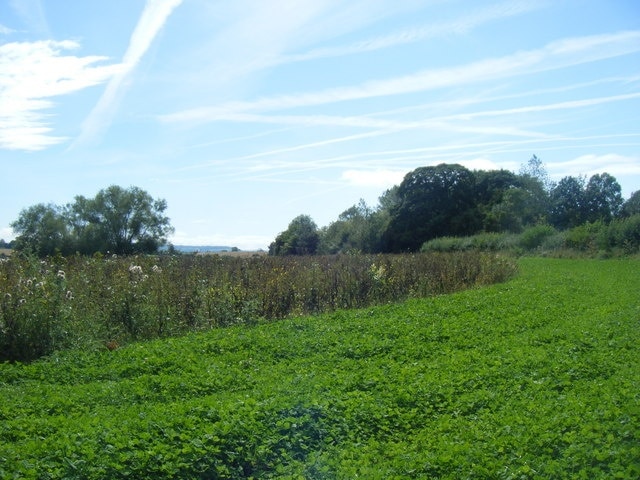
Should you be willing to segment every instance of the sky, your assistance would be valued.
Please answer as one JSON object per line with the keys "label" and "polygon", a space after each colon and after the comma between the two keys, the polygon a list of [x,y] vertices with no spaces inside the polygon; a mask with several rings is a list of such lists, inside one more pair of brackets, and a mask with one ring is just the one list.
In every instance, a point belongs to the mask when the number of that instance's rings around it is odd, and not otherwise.
{"label": "sky", "polygon": [[454,162],[476,170],[507,169],[516,172],[534,155],[542,160],[552,180],[606,172],[617,178],[625,198],[640,188],[640,1],[631,0],[0,0],[0,239],[14,239],[10,225],[26,207],[41,203],[66,204],[79,195],[90,197],[111,185],[136,186],[167,201],[174,245],[227,245],[246,250],[265,249],[296,215],[307,214],[322,228],[361,199],[374,208],[385,190],[400,183],[407,172],[422,166]]}

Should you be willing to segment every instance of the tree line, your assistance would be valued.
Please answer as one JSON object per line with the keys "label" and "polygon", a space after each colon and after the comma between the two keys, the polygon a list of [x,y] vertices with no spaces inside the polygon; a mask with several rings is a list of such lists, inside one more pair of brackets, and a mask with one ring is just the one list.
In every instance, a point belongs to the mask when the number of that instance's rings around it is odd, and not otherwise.
{"label": "tree line", "polygon": [[621,188],[615,177],[607,173],[596,174],[587,179],[581,176],[566,176],[556,183],[551,181],[541,160],[534,155],[517,173],[505,170],[472,171],[458,164],[443,164],[418,168],[408,173],[400,184],[384,192],[375,208],[370,207],[362,200],[339,215],[338,220],[320,229],[309,215],[301,215],[293,219],[286,230],[279,234],[269,248],[269,254],[277,255],[329,254],[351,252],[374,253],[418,252],[424,243],[435,238],[449,236],[468,236],[483,232],[501,232],[518,233],[533,225],[546,224],[561,231],[592,222],[610,222],[614,219],[640,214],[640,191],[636,192],[625,202],[621,194]]}
{"label": "tree line", "polygon": [[73,202],[63,206],[41,203],[22,210],[17,220],[10,225],[17,235],[11,246],[17,250],[29,252],[41,256],[52,255],[58,253],[65,255],[76,253],[91,254],[98,252],[119,254],[150,253],[156,252],[159,247],[167,243],[167,237],[173,230],[168,217],[163,214],[168,205],[164,199],[154,199],[145,191],[137,187],[124,188],[114,185],[100,191],[92,198],[77,195]]}
{"label": "tree line", "polygon": [[[309,215],[301,215],[293,219],[286,230],[278,235],[268,248],[271,255],[296,255],[352,253],[393,253],[418,251],[428,241],[438,237],[468,236],[483,232],[501,232],[518,233],[531,226],[545,224],[562,231],[593,222],[610,222],[614,219],[640,215],[640,191],[633,193],[626,203],[622,198],[620,184],[608,173],[596,174],[587,179],[581,176],[566,176],[556,183],[550,181],[542,161],[534,155],[517,173],[506,170],[470,170],[458,164],[443,164],[418,168],[408,173],[400,184],[385,191],[380,197],[377,207],[371,207],[362,200],[341,213],[337,220],[320,229]],[[164,215],[167,205],[165,200],[152,198],[147,192],[137,187],[124,188],[114,185],[102,190],[93,199],[77,195],[73,202],[62,206],[41,203],[22,210],[17,220],[11,224],[17,237],[10,245],[17,250],[41,255],[106,252],[120,254],[153,253],[166,244],[168,235],[174,231],[168,217]]]}

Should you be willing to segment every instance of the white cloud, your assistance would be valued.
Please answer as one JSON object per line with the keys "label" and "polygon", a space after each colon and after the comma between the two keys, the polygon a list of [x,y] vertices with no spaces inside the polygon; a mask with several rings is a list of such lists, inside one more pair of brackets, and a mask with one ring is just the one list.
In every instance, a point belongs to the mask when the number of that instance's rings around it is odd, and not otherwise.
{"label": "white cloud", "polygon": [[566,176],[571,176],[582,175],[591,176],[598,173],[602,173],[606,172],[614,176],[633,175],[640,175],[640,156],[632,156],[610,153],[601,155],[593,154],[582,155],[564,162],[558,162],[548,165],[550,175],[555,179],[559,179]]}
{"label": "white cloud", "polygon": [[268,66],[274,66],[280,64],[357,54],[413,43],[424,40],[456,34],[465,34],[477,27],[489,22],[529,12],[543,6],[541,2],[519,1],[495,4],[454,20],[437,24],[403,30],[389,35],[369,39],[348,45],[315,49],[305,53],[285,55],[273,59]]}
{"label": "white cloud", "polygon": [[[256,123],[278,124],[298,127],[333,126],[361,128],[385,129],[390,132],[411,129],[424,129],[453,131],[467,133],[496,134],[509,136],[542,137],[547,136],[537,132],[528,131],[510,126],[501,126],[495,127],[487,126],[455,125],[441,120],[446,119],[464,119],[476,116],[485,116],[481,113],[465,115],[457,115],[433,119],[413,121],[389,120],[377,118],[369,115],[357,116],[311,115],[265,115],[242,113],[225,113],[221,112],[208,120]],[[499,113],[490,112],[494,116]],[[634,96],[624,96],[630,98]]]}
{"label": "white cloud", "polygon": [[76,144],[84,143],[96,137],[111,121],[118,107],[119,99],[122,95],[125,82],[142,58],[174,9],[179,6],[182,0],[148,0],[142,14],[130,39],[129,45],[122,62],[122,67],[117,75],[113,76],[103,94],[96,105],[83,124],[80,137],[76,140]]}
{"label": "white cloud", "polygon": [[250,0],[238,0],[217,15],[225,19],[226,28],[210,43],[205,45],[203,49],[208,59],[214,56],[217,67],[212,81],[220,83],[230,82],[250,73],[284,64],[364,53],[413,43],[436,37],[465,34],[475,28],[490,22],[526,13],[543,7],[547,2],[526,0],[504,2],[491,5],[450,21],[402,30],[391,34],[372,38],[346,45],[318,48],[301,53],[283,53],[298,50],[309,44],[321,43],[358,30],[397,14],[405,13],[444,2],[439,1],[391,2],[384,0],[352,0],[347,4],[337,0],[316,0],[284,2],[275,10],[269,2]]}
{"label": "white cloud", "polygon": [[498,170],[502,167],[497,164],[493,161],[484,157],[480,157],[467,160],[463,160],[458,163],[471,170],[484,170],[489,171],[494,170]]}
{"label": "white cloud", "polygon": [[414,74],[389,79],[369,81],[359,85],[334,88],[316,92],[285,95],[269,97],[250,102],[233,102],[214,107],[200,107],[161,116],[161,120],[171,122],[206,122],[221,116],[251,111],[265,111],[314,106],[347,101],[405,94],[517,76],[550,70],[560,69],[575,65],[592,62],[640,51],[640,31],[627,31],[613,34],[589,36],[561,40],[550,43],[541,49],[519,52],[499,58],[486,59],[460,66],[422,71]]}
{"label": "white cloud", "polygon": [[401,183],[408,170],[390,170],[386,169],[370,170],[357,170],[353,169],[344,171],[341,176],[341,179],[354,186],[363,187],[371,187],[388,188]]}
{"label": "white cloud", "polygon": [[0,25],[0,35],[8,35],[14,32],[14,30],[7,27],[1,24]]}
{"label": "white cloud", "polygon": [[0,45],[0,148],[16,150],[37,151],[66,140],[51,134],[52,129],[47,119],[51,116],[43,111],[51,108],[54,104],[51,98],[66,95],[104,82],[116,73],[120,67],[116,65],[95,65],[107,59],[100,56],[91,56],[81,57],[65,54],[65,52],[79,48],[79,44],[72,41],[40,41],[36,42],[16,42]]}
{"label": "white cloud", "polygon": [[0,228],[0,239],[2,239],[8,242],[9,241],[13,241],[11,240],[15,239],[15,235],[13,231],[9,226]]}
{"label": "white cloud", "polygon": [[[208,88],[215,89],[230,85],[235,89],[241,80],[253,73],[268,67],[292,44],[304,44],[317,36],[309,32],[338,5],[343,10],[345,6],[336,0],[280,0],[276,8],[272,2],[261,0],[236,0],[232,2],[216,2],[212,8],[215,12],[212,19],[204,10],[203,17],[208,21],[208,30],[215,33],[210,40],[205,40],[190,52],[186,53],[190,57],[188,62],[183,63],[179,59],[178,64],[189,69],[190,65],[197,64],[197,70],[193,72],[194,79],[186,81],[197,82],[205,76]],[[328,31],[338,27],[321,22],[328,27],[322,31],[322,35],[331,35]],[[359,20],[363,17],[355,17]]]}
{"label": "white cloud", "polygon": [[548,111],[565,109],[582,108],[608,103],[634,99],[640,97],[640,93],[627,94],[604,97],[591,98],[579,100],[569,101],[543,105],[537,105],[513,108],[509,109],[484,111],[452,115],[442,118],[447,119],[462,119],[466,120],[479,117],[496,116]]}

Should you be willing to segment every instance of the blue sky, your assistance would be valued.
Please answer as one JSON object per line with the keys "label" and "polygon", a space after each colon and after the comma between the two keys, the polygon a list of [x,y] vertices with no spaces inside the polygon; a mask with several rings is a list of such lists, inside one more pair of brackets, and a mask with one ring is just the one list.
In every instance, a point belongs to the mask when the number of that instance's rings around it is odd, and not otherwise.
{"label": "blue sky", "polygon": [[299,214],[309,214],[320,227],[328,224],[361,198],[374,207],[380,195],[413,168],[445,162],[462,164],[471,169],[508,169],[516,172],[535,153],[545,164],[552,179],[607,172],[619,179],[625,198],[640,188],[640,3],[636,0],[199,0],[0,0],[0,238],[13,239],[9,225],[24,208],[39,203],[67,204],[77,195],[91,196],[110,185],[139,186],[156,198],[166,198],[176,244],[237,246],[243,249],[265,248]]}

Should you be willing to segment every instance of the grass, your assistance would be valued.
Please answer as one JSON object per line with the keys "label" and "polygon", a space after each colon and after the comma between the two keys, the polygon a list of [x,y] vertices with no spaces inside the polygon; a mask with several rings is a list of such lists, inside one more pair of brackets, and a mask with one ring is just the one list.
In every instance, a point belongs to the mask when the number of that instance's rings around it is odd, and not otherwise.
{"label": "grass", "polygon": [[520,259],[520,276],[506,283],[428,299],[412,299],[403,303],[296,318],[251,327],[239,326],[176,338],[134,344],[109,352],[65,351],[31,364],[0,364],[0,478],[293,478],[328,479],[377,478],[508,478],[637,478],[640,474],[640,300],[640,260],[565,260]]}

